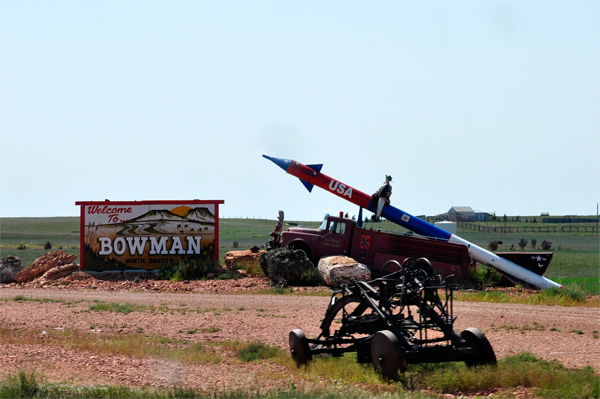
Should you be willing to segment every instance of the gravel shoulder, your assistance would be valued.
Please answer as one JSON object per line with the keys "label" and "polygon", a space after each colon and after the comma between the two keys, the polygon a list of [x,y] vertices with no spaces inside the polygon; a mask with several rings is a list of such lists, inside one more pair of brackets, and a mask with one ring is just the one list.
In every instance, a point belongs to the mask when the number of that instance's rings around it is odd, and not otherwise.
{"label": "gravel shoulder", "polygon": [[[42,287],[0,285],[0,299],[14,299],[18,294],[27,298],[60,300],[55,302],[0,300],[0,328],[50,332],[73,330],[94,334],[152,334],[204,344],[228,341],[257,341],[287,349],[288,333],[295,328],[301,327],[308,336],[316,336],[329,300],[328,296],[264,295],[255,293],[269,286],[264,279],[246,278],[241,280],[196,282],[155,289],[154,282],[133,283],[113,282],[105,285],[95,280],[88,286],[78,285]],[[289,384],[291,376],[284,369],[272,364],[245,364],[223,361],[218,364],[190,365],[171,361],[85,353],[59,347],[33,343],[29,345],[0,344],[0,377],[22,370],[38,370],[51,380],[90,384],[117,384],[154,387],[169,386],[175,383],[202,389],[224,389],[282,383]],[[598,372],[600,368],[600,339],[594,337],[600,329],[600,309],[584,308],[455,302],[454,313],[457,317],[454,330],[461,331],[468,327],[476,327],[485,332],[499,359],[527,350],[546,360],[556,359],[571,369],[591,366]],[[99,302],[133,303],[165,308],[170,311],[118,313],[89,311],[90,305]],[[191,330],[215,332],[189,334]]]}

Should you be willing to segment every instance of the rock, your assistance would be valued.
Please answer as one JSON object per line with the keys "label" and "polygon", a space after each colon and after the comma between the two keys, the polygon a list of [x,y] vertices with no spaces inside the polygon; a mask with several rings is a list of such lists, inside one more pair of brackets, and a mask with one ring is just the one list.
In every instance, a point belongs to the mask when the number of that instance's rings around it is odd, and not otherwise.
{"label": "rock", "polygon": [[360,281],[369,281],[371,278],[371,273],[368,267],[358,262],[351,258],[343,256],[331,256],[329,257],[321,258],[318,265],[319,272],[328,286],[334,287],[338,287],[342,284],[351,284],[353,279]]}
{"label": "rock", "polygon": [[0,259],[0,283],[13,283],[15,280],[15,275],[23,269],[20,258],[13,256],[8,256]]}
{"label": "rock", "polygon": [[68,264],[54,267],[43,274],[40,280],[41,283],[45,283],[45,282],[58,279],[68,275],[76,271],[80,270],[80,264]]}
{"label": "rock", "polygon": [[282,286],[302,284],[303,275],[315,268],[314,264],[307,258],[304,252],[297,250],[292,250],[285,248],[281,248],[271,251],[262,253],[259,260],[262,269],[266,276],[270,278],[273,283]]}
{"label": "rock", "polygon": [[30,281],[42,275],[51,269],[58,266],[71,264],[77,257],[77,255],[69,255],[63,251],[59,250],[57,251],[49,252],[35,260],[32,264],[19,272],[15,276],[15,281],[19,283]]}
{"label": "rock", "polygon": [[261,250],[254,252],[251,248],[250,250],[240,251],[231,251],[226,253],[224,259],[226,267],[230,270],[235,270],[240,269],[240,265],[248,265],[248,266],[259,263],[259,259],[262,253],[264,253],[267,251]]}

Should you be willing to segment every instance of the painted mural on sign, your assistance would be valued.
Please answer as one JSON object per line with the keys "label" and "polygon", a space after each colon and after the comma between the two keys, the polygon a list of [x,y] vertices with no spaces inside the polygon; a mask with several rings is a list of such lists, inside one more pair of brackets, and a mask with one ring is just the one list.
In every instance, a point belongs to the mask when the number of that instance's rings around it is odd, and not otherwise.
{"label": "painted mural on sign", "polygon": [[132,269],[155,270],[185,258],[218,259],[218,204],[223,201],[196,201],[187,203],[163,201],[151,202],[102,202],[76,203],[82,206],[82,256],[85,270],[99,271],[104,270],[127,270]]}

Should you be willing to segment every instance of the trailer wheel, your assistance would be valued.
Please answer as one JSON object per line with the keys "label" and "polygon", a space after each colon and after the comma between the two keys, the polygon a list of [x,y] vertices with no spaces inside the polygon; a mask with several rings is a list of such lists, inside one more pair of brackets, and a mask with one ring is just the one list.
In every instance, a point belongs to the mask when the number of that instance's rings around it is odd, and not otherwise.
{"label": "trailer wheel", "polygon": [[301,329],[296,329],[291,331],[289,335],[289,343],[290,347],[291,355],[297,366],[298,367],[308,364],[312,359],[312,354],[309,347],[307,339],[304,333]]}
{"label": "trailer wheel", "polygon": [[461,332],[461,336],[467,343],[471,347],[478,353],[476,355],[465,360],[465,364],[469,367],[488,364],[495,365],[497,363],[495,354],[493,349],[487,338],[485,336],[478,328],[471,327]]}
{"label": "trailer wheel", "polygon": [[373,337],[371,344],[371,358],[375,369],[381,373],[386,379],[393,380],[397,380],[399,376],[398,371],[406,371],[406,362],[403,349],[398,339],[394,333],[388,330],[383,330],[376,333]]}

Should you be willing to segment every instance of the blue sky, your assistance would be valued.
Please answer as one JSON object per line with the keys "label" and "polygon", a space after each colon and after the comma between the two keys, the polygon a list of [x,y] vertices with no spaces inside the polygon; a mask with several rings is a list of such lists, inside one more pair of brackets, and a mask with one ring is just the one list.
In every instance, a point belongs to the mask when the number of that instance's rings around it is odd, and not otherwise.
{"label": "blue sky", "polygon": [[308,164],[324,163],[322,172],[369,194],[379,187],[387,173],[393,176],[392,204],[414,215],[445,213],[451,206],[466,206],[500,215],[595,214],[600,197],[600,3],[596,1],[427,1],[411,2],[389,1],[1,1],[0,11],[0,217],[67,216],[80,214],[75,201],[105,200],[222,200],[221,217],[275,217],[281,208],[289,220],[318,220],[326,213],[357,213],[355,206],[317,188],[310,195],[298,181],[261,156],[289,158]]}

